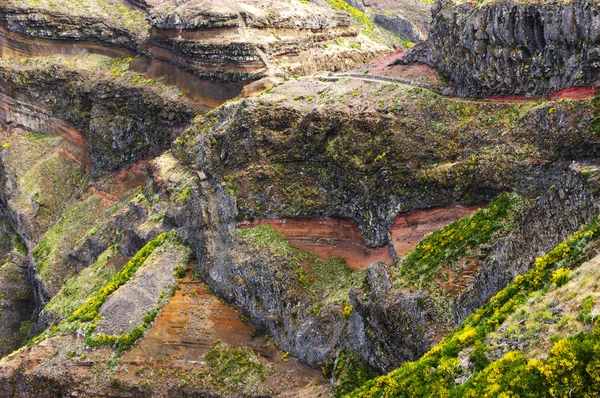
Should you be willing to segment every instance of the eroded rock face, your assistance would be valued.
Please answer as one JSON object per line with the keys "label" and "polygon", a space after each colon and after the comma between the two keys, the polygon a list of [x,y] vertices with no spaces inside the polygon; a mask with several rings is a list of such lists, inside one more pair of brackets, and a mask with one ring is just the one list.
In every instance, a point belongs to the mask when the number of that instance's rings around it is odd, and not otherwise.
{"label": "eroded rock face", "polygon": [[[6,222],[0,217],[0,328],[0,358],[20,347],[30,336],[32,322],[33,308],[32,291],[28,275],[25,251],[24,246]],[[19,245],[21,253],[16,249],[15,245]]]}
{"label": "eroded rock face", "polygon": [[389,31],[390,31],[407,40],[416,43],[421,42],[425,40],[425,36],[415,24],[401,14],[395,14],[391,13],[375,13],[372,17],[374,22],[378,25]]}
{"label": "eroded rock face", "polygon": [[388,0],[347,0],[346,2],[350,5],[365,13],[376,24],[382,28],[395,34],[411,42],[415,43],[422,42],[427,36],[430,24],[431,10],[431,4],[425,1],[411,0],[398,1]]}
{"label": "eroded rock face", "polygon": [[[447,205],[457,200],[466,204],[483,202],[496,192],[507,190],[529,191],[543,189],[553,184],[560,173],[554,171],[553,162],[592,158],[599,153],[598,139],[592,131],[595,108],[594,102],[567,101],[524,109],[524,114],[505,117],[513,105],[489,102],[473,107],[411,89],[410,97],[401,87],[387,91],[377,85],[357,80],[335,83],[307,79],[280,85],[258,98],[249,98],[225,105],[203,122],[193,126],[187,133],[197,138],[198,145],[182,156],[221,179],[236,196],[242,218],[336,217],[352,219],[359,224],[368,246],[375,247],[389,244],[389,230],[396,216],[401,212]],[[462,112],[470,112],[477,117],[468,129],[461,125]],[[529,154],[522,157],[514,158],[513,144]],[[484,154],[480,151],[489,145],[504,149]],[[290,100],[286,95],[291,89],[299,95]],[[487,123],[492,120],[511,120],[506,124]]]}
{"label": "eroded rock face", "polygon": [[565,170],[565,175],[547,192],[537,198],[534,205],[528,209],[519,221],[515,231],[497,240],[478,261],[480,266],[471,282],[466,282],[465,289],[451,300],[449,310],[441,310],[433,295],[417,290],[413,292],[394,286],[394,278],[389,265],[378,263],[371,265],[367,271],[365,287],[350,291],[350,297],[357,313],[351,325],[357,338],[348,340],[351,348],[360,354],[374,367],[389,371],[399,366],[401,362],[415,360],[427,352],[444,334],[457,325],[520,275],[534,267],[536,258],[544,254],[593,218],[598,213],[598,201],[595,197],[596,183],[588,184],[575,170]]}
{"label": "eroded rock face", "polygon": [[570,87],[596,85],[600,75],[600,49],[598,45],[600,34],[599,6],[595,1],[582,0],[538,3],[502,2],[486,4],[481,7],[475,7],[471,4],[443,0],[437,2],[433,9],[433,24],[425,47],[413,52],[407,59],[419,59],[438,69],[445,76],[456,83],[457,93],[462,96],[491,95],[508,95],[541,96]]}
{"label": "eroded rock face", "polygon": [[[147,57],[150,61],[139,69],[155,78],[159,72],[166,75],[181,75],[187,73],[206,82],[235,84],[235,93],[220,99],[217,105],[241,92],[243,85],[266,76],[280,75],[308,74],[323,70],[345,70],[357,67],[375,57],[390,51],[387,47],[358,32],[347,14],[334,8],[326,1],[304,3],[293,0],[264,2],[255,0],[218,2],[210,1],[191,2],[157,1],[125,3],[111,0],[100,5],[93,1],[85,2],[70,6],[68,1],[22,2],[11,0],[0,6],[0,41],[3,45],[0,54],[27,57],[43,55],[95,53],[130,56],[137,55]],[[203,88],[197,94],[202,95]]]}
{"label": "eroded rock face", "polygon": [[[37,112],[37,122],[28,122],[24,116],[22,126],[34,130],[48,118],[47,124],[57,124],[52,117],[57,117],[71,123],[82,132],[86,142],[92,174],[96,176],[128,166],[145,156],[156,156],[169,147],[170,143],[194,116],[193,110],[170,98],[161,97],[158,92],[127,84],[121,84],[102,79],[98,76],[65,69],[55,64],[46,69],[40,68],[16,70],[9,66],[0,71],[2,81],[1,88],[2,92],[23,102],[9,105],[15,109],[4,114],[3,123],[17,125],[22,122],[17,115]],[[28,104],[35,104],[32,109],[27,110]]]}
{"label": "eroded rock face", "polygon": [[141,270],[122,288],[110,296],[100,309],[99,313],[102,319],[98,324],[97,332],[113,335],[118,335],[131,332],[131,330],[142,323],[144,317],[148,312],[157,307],[160,298],[169,295],[171,290],[177,285],[174,274],[176,265],[187,267],[186,263],[190,253],[180,248],[161,248],[159,253],[155,253],[147,259]]}

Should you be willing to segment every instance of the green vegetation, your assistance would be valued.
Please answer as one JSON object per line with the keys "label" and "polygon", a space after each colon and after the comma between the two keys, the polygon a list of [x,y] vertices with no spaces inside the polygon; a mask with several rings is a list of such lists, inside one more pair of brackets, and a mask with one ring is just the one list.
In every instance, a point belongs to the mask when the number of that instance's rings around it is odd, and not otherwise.
{"label": "green vegetation", "polygon": [[168,232],[160,235],[156,238],[146,244],[113,278],[92,297],[85,302],[85,304],[75,311],[68,319],[70,322],[77,321],[85,322],[95,320],[98,315],[98,311],[102,305],[111,294],[128,281],[143,264],[150,255],[159,247],[167,241],[178,241],[174,232]]}
{"label": "green vegetation", "polygon": [[342,350],[337,357],[335,366],[333,371],[333,375],[336,380],[335,389],[334,387],[336,397],[343,396],[353,391],[369,380],[375,378],[379,373],[370,367],[362,358],[355,354]]}
{"label": "green vegetation", "polygon": [[238,236],[247,243],[262,249],[269,249],[272,255],[283,258],[296,274],[300,284],[311,296],[314,301],[318,302],[321,306],[335,303],[348,304],[347,292],[350,287],[359,285],[365,272],[350,269],[342,258],[331,257],[327,260],[323,260],[308,251],[296,248],[290,245],[287,239],[280,235],[271,225],[261,225],[254,228],[238,230]]}
{"label": "green vegetation", "polygon": [[[354,7],[353,7],[343,0],[326,0],[334,9],[341,10],[347,13],[351,16],[360,32],[366,36],[377,42],[387,39],[392,41],[392,43],[400,45],[404,47],[412,47],[412,43],[398,36],[383,30],[378,27],[366,14]],[[353,43],[355,45],[359,44]]]}
{"label": "green vegetation", "polygon": [[111,246],[103,253],[93,265],[83,270],[77,275],[66,282],[61,289],[48,303],[44,309],[47,312],[66,318],[79,308],[94,294],[112,278],[116,272],[114,265],[111,265],[111,260],[115,258],[118,254],[115,246]]}
{"label": "green vegetation", "polygon": [[[13,7],[24,8],[32,8],[39,9],[74,17],[93,18],[108,24],[114,28],[119,28],[127,30],[131,34],[141,39],[147,36],[149,26],[147,22],[145,13],[125,6],[118,0],[7,0]],[[70,25],[64,29],[71,29]],[[62,30],[62,25],[57,28]]]}
{"label": "green vegetation", "polygon": [[29,199],[29,207],[32,201],[39,206],[38,218],[44,227],[51,223],[65,210],[74,194],[80,187],[84,181],[84,169],[78,163],[58,152],[43,156],[39,159],[18,179],[17,183]]}
{"label": "green vegetation", "polygon": [[[87,345],[91,347],[116,346],[118,354],[132,347],[135,342],[143,336],[145,331],[150,327],[163,306],[172,295],[167,292],[162,292],[156,304],[144,317],[141,324],[135,327],[129,332],[119,336],[96,333],[97,326],[101,318],[98,311],[111,294],[130,280],[156,250],[168,244],[177,246],[181,245],[175,233],[171,231],[162,234],[146,244],[139,252],[127,262],[119,272],[114,275],[65,320],[47,330],[29,342],[28,345],[34,344],[48,337],[59,334],[79,331],[83,333]],[[49,308],[60,314],[64,314],[87,294],[92,288],[81,286],[83,279],[75,278],[64,285],[67,292],[61,291],[61,296],[66,298],[67,301],[63,308],[59,302],[49,302]],[[111,255],[109,248],[91,269],[88,274],[98,281],[100,272],[110,273],[110,268],[104,268]],[[190,256],[191,251],[186,250]]]}
{"label": "green vegetation", "polygon": [[80,238],[85,236],[90,227],[100,218],[104,209],[99,198],[94,196],[90,196],[82,202],[75,204],[63,213],[60,218],[46,233],[43,238],[33,251],[33,255],[37,263],[37,272],[46,283],[56,288],[61,286],[68,273],[63,261],[60,257],[60,253],[66,249],[74,246]]}
{"label": "green vegetation", "polygon": [[[557,268],[573,269],[579,266],[594,254],[590,244],[600,238],[600,221],[596,219],[543,256],[537,259],[532,270],[521,276],[491,299],[489,303],[482,307],[468,318],[451,334],[416,362],[406,363],[389,374],[367,382],[359,389],[349,395],[355,397],[496,397],[528,396],[535,397],[568,396],[597,396],[600,388],[600,367],[597,363],[598,348],[600,343],[598,326],[592,333],[583,332],[569,338],[561,338],[554,342],[549,357],[545,360],[532,359],[528,361],[521,352],[509,352],[497,361],[490,361],[486,355],[485,341],[495,331],[537,291],[544,295],[552,282],[552,276]],[[472,371],[459,365],[463,356],[469,356],[474,363]],[[465,384],[454,382],[462,375],[467,375],[473,373]],[[588,301],[582,309],[584,319],[587,314],[586,308],[592,308]]]}
{"label": "green vegetation", "polygon": [[571,272],[569,269],[559,268],[553,273],[552,278],[552,282],[556,284],[559,287],[565,285],[571,278]]}
{"label": "green vegetation", "polygon": [[423,288],[430,283],[439,272],[441,267],[455,264],[460,259],[465,257],[472,258],[477,254],[476,249],[482,245],[491,243],[495,237],[506,235],[513,227],[513,221],[517,212],[523,209],[523,201],[521,197],[515,194],[502,194],[491,203],[487,208],[477,211],[472,215],[457,221],[428,235],[412,250],[403,258],[396,272],[396,278],[403,283],[407,281],[411,284],[418,281]]}
{"label": "green vegetation", "polygon": [[255,386],[265,381],[265,371],[260,359],[250,347],[241,347],[233,348],[224,343],[217,341],[211,347],[205,357],[209,367],[209,374],[218,384],[225,391],[239,391],[247,389],[251,386]]}

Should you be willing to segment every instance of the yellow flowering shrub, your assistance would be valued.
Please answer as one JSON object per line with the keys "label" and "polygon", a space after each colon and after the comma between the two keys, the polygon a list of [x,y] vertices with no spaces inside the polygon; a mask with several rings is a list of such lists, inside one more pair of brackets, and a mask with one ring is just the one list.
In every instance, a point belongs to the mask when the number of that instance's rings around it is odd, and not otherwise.
{"label": "yellow flowering shrub", "polygon": [[[600,397],[600,327],[596,327],[592,333],[583,333],[555,342],[546,361],[528,360],[518,351],[509,352],[500,359],[490,362],[485,353],[485,342],[488,335],[495,330],[522,304],[534,293],[570,274],[570,270],[585,262],[590,254],[586,250],[591,241],[600,238],[600,226],[597,219],[574,234],[545,255],[537,259],[532,270],[516,278],[514,282],[494,296],[488,303],[466,319],[463,324],[417,361],[404,364],[388,374],[364,384],[362,388],[350,393],[350,397],[474,397]],[[471,346],[471,360],[479,362],[482,366],[475,366],[468,372],[475,372],[464,384],[458,384],[454,381],[462,370],[458,364],[459,354]],[[584,309],[590,307],[590,299],[583,304]]]}

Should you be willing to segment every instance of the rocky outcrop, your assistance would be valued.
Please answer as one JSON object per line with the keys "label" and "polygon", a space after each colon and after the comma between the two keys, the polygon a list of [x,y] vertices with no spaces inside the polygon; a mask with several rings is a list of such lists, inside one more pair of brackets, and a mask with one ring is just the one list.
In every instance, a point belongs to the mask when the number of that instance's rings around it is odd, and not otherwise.
{"label": "rocky outcrop", "polygon": [[[554,173],[553,162],[595,157],[600,149],[598,139],[590,128],[594,122],[595,105],[589,101],[555,102],[532,108],[523,108],[523,114],[508,116],[512,105],[492,103],[470,104],[465,109],[463,104],[439,97],[433,102],[435,109],[423,107],[428,94],[419,88],[410,97],[401,92],[401,86],[382,95],[376,84],[364,83],[357,79],[352,83],[331,83],[314,80],[284,83],[258,98],[248,98],[223,107],[187,132],[175,147],[184,159],[199,159],[199,167],[225,181],[228,189],[236,195],[241,218],[339,217],[352,219],[358,223],[369,246],[383,246],[389,242],[389,229],[396,215],[402,212],[445,205],[457,200],[468,204],[489,199],[493,193],[505,190],[542,190],[553,184],[560,172]],[[507,148],[516,145],[529,154],[518,159],[501,149],[486,153],[479,152],[489,145]],[[460,123],[462,111],[478,115],[467,131]],[[183,148],[197,137],[201,144],[187,152]],[[430,117],[433,112],[445,123],[435,123]],[[290,100],[285,93],[296,90],[298,96]],[[377,101],[367,100],[370,95],[380,96]]]}
{"label": "rocky outcrop", "polygon": [[110,46],[120,47],[136,53],[143,52],[138,36],[131,32],[111,26],[104,21],[95,20],[88,17],[74,17],[58,14],[50,14],[34,10],[19,11],[5,8],[0,14],[0,26],[10,32],[27,37],[42,39],[60,40],[66,43],[75,41],[90,42],[102,42]]}
{"label": "rocky outcrop", "polygon": [[456,298],[454,308],[455,323],[459,324],[473,312],[520,275],[528,271],[534,266],[536,258],[543,255],[598,215],[600,207],[597,196],[597,183],[590,184],[577,170],[565,170],[565,175],[548,189],[547,193],[537,198],[534,205],[528,210],[516,231],[510,235],[497,241],[494,245],[469,289]]}
{"label": "rocky outcrop", "polygon": [[433,23],[425,46],[408,55],[407,60],[420,60],[435,68],[449,79],[455,82],[458,96],[498,96],[507,95],[540,96],[571,87],[596,86],[600,77],[600,50],[598,43],[600,28],[599,8],[595,2],[587,0],[577,0],[566,2],[529,3],[525,2],[490,2],[480,7],[467,3],[442,0],[437,2],[433,9]]}
{"label": "rocky outcrop", "polygon": [[0,219],[0,257],[3,261],[0,265],[0,357],[4,356],[18,348],[29,338],[32,325],[33,305],[31,286],[28,277],[25,248],[23,244],[7,223]]}
{"label": "rocky outcrop", "polygon": [[[180,3],[172,1],[135,3],[127,6],[112,1],[100,6],[94,2],[84,2],[71,7],[65,2],[31,4],[11,0],[0,6],[0,54],[20,57],[59,54],[97,53],[110,55],[143,56],[148,58],[153,66],[144,70],[148,77],[189,74],[205,82],[229,84],[239,83],[233,96],[213,93],[218,99],[218,105],[240,93],[243,85],[269,75],[289,75],[327,70],[345,70],[354,68],[371,59],[388,51],[386,47],[359,33],[352,25],[352,21],[346,13],[336,10],[327,2],[303,4],[301,8],[295,2],[258,2],[254,0],[215,3],[210,1]],[[206,87],[196,88],[178,80],[181,87],[190,90],[199,96],[206,96]]]}
{"label": "rocky outcrop", "polygon": [[424,41],[427,36],[429,28],[431,12],[430,11],[431,5],[427,2],[415,0],[406,0],[401,2],[389,0],[345,0],[349,5],[363,12],[378,26],[413,43],[418,43]]}
{"label": "rocky outcrop", "polygon": [[[500,290],[516,275],[529,269],[535,257],[586,222],[595,210],[587,188],[562,197],[545,191],[553,184],[577,186],[581,181],[565,168],[567,161],[593,159],[598,151],[598,140],[590,130],[595,112],[594,101],[554,102],[516,112],[513,105],[481,103],[482,109],[467,111],[486,118],[475,140],[470,139],[478,124],[470,118],[469,137],[461,141],[470,157],[479,155],[489,143],[483,130],[501,132],[503,144],[535,146],[544,160],[515,164],[518,175],[495,166],[506,166],[506,157],[471,160],[474,169],[444,169],[444,181],[460,181],[467,176],[469,188],[489,193],[497,189],[512,189],[530,196],[542,191],[539,205],[517,221],[524,235],[516,239],[525,246],[515,251],[510,264],[520,264],[517,270],[503,262],[501,273],[493,264],[500,242],[482,255],[477,276],[458,299],[416,289],[412,290],[395,285],[392,266],[379,263],[369,267],[363,284],[350,290],[349,296],[353,311],[348,318],[340,317],[340,307],[325,306],[319,315],[307,311],[316,302],[302,293],[298,276],[291,264],[236,245],[231,237],[236,211],[227,192],[235,194],[240,215],[272,216],[285,214],[288,203],[302,208],[304,212],[293,215],[333,215],[354,218],[360,225],[369,245],[389,242],[389,226],[386,221],[400,206],[415,207],[444,203],[449,198],[442,194],[443,187],[427,181],[428,191],[424,196],[414,185],[392,182],[384,164],[367,167],[368,161],[361,160],[363,166],[351,172],[359,161],[355,156],[341,159],[354,151],[351,139],[359,140],[361,153],[365,152],[372,132],[393,132],[403,137],[401,146],[406,149],[406,139],[415,139],[423,128],[411,133],[408,115],[419,117],[421,104],[444,119],[450,129],[455,119],[443,115],[458,103],[440,105],[444,100],[438,97],[421,102],[422,91],[413,89],[410,99],[390,93],[398,108],[379,111],[362,108],[359,113],[351,110],[362,101],[349,82],[344,82],[345,95],[334,97],[338,86],[325,87],[323,82],[284,83],[257,99],[247,99],[226,105],[189,129],[175,145],[175,152],[182,161],[197,169],[204,181],[197,197],[193,195],[187,207],[167,212],[166,222],[185,236],[200,260],[200,274],[219,294],[240,308],[262,330],[268,331],[283,348],[312,366],[335,358],[335,346],[357,353],[374,368],[388,370],[422,355],[461,319],[476,308],[464,303],[474,299],[469,294],[480,295],[479,304]],[[406,151],[399,151],[379,133],[377,149],[368,149],[393,164],[399,164]],[[313,175],[319,175],[319,182],[329,181],[303,202],[294,195],[289,203],[279,192],[308,192]],[[310,97],[313,93],[338,100],[323,114]],[[359,174],[365,185],[385,189],[381,197],[375,189],[368,191],[368,198],[346,178],[346,172],[355,183]],[[536,228],[545,228],[549,231],[528,243],[525,234]],[[279,92],[296,91],[299,96],[288,103]],[[342,193],[339,198],[319,194],[323,191],[330,195],[337,189]],[[397,197],[392,196],[399,185],[406,187]],[[208,225],[220,225],[220,232],[215,233]],[[368,179],[372,172],[377,175],[377,184]],[[396,111],[401,122],[397,125],[392,117]],[[375,95],[363,86],[365,96]],[[506,171],[511,178],[499,178]],[[485,278],[490,272],[499,278]],[[305,186],[297,185],[300,175]],[[561,217],[554,227],[548,224]],[[207,231],[199,236],[192,231]],[[217,196],[205,196],[212,190]],[[227,247],[236,248],[227,255]],[[450,135],[444,134],[445,143]]]}
{"label": "rocky outcrop", "polygon": [[[157,156],[170,146],[171,142],[194,116],[193,110],[170,98],[162,95],[151,87],[137,86],[123,82],[106,80],[97,75],[83,73],[54,64],[44,67],[22,68],[7,66],[0,70],[1,88],[3,94],[13,97],[22,103],[14,104],[15,108],[4,113],[3,123],[23,126],[30,129],[37,130],[40,117],[48,119],[48,124],[54,123],[50,114],[68,122],[80,130],[87,141],[87,147],[92,174],[96,176],[126,167],[146,156]],[[37,122],[29,121],[24,117],[16,116],[29,114],[38,114],[31,118]]]}

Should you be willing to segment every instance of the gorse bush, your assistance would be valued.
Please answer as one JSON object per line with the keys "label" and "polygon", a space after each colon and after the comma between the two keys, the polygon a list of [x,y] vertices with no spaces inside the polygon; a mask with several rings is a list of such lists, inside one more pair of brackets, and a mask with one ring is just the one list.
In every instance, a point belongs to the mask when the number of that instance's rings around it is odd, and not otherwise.
{"label": "gorse bush", "polygon": [[563,268],[559,268],[553,273],[552,278],[552,282],[556,284],[559,287],[565,285],[571,278],[571,274],[570,270]]}
{"label": "gorse bush", "polygon": [[[544,256],[536,259],[534,268],[521,276],[497,294],[486,304],[465,320],[462,325],[416,362],[406,363],[388,374],[367,382],[361,388],[348,395],[354,397],[555,397],[597,397],[600,391],[600,330],[597,325],[591,333],[580,333],[574,336],[556,341],[552,347],[549,357],[544,361],[527,359],[519,352],[510,352],[492,363],[485,354],[485,341],[529,296],[555,282],[552,277],[558,267],[569,269],[579,266],[589,258],[589,243],[600,238],[600,222],[596,219],[558,245]],[[472,349],[470,357],[474,363],[473,370],[466,370],[459,365],[459,353],[468,348]],[[590,322],[593,301],[586,299],[580,316]],[[465,384],[454,382],[460,375],[474,373]]]}
{"label": "gorse bush", "polygon": [[512,227],[511,214],[518,211],[522,208],[522,198],[515,194],[502,194],[497,198],[485,209],[479,210],[470,216],[459,220],[426,236],[417,246],[406,255],[398,268],[397,275],[403,280],[413,281],[417,280],[424,284],[430,282],[435,276],[443,265],[450,264],[472,253],[477,247],[490,242],[498,232],[508,233]]}

